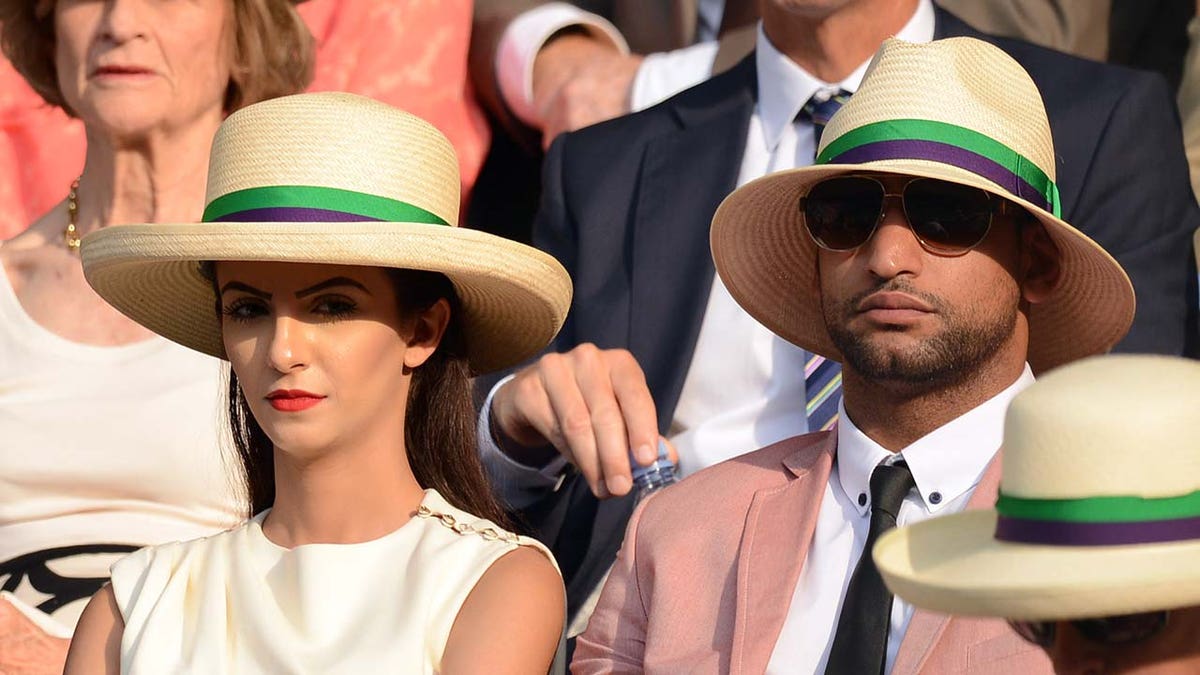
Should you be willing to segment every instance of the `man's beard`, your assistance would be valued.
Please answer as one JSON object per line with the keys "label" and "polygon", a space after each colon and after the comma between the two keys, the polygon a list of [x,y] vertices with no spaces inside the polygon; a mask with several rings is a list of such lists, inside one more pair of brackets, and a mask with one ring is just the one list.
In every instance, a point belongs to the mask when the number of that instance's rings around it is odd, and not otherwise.
{"label": "man's beard", "polygon": [[[959,383],[979,372],[981,366],[991,359],[1013,335],[1018,315],[1018,297],[1014,297],[993,316],[983,316],[976,310],[950,307],[938,297],[916,291],[903,283],[893,282],[871,289],[833,306],[823,305],[823,314],[831,340],[843,355],[845,363],[867,381],[883,385],[898,386],[912,393],[935,390]],[[863,338],[845,327],[857,313],[856,309],[865,298],[882,291],[897,291],[918,298],[933,308],[944,323],[944,329],[904,350],[890,349]]]}

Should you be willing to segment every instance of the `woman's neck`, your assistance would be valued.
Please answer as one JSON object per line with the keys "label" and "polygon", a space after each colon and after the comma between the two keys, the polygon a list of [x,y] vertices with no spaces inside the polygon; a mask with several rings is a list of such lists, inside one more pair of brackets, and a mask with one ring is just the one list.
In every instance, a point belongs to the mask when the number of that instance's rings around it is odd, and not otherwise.
{"label": "woman's neck", "polygon": [[302,460],[277,449],[275,453],[275,502],[263,528],[270,541],[288,548],[309,543],[358,543],[378,538],[398,529],[412,517],[425,494],[411,470],[402,444],[359,444],[353,448],[325,449],[317,458]]}
{"label": "woman's neck", "polygon": [[198,221],[203,213],[209,151],[219,120],[192,125],[170,134],[160,133],[131,142],[111,138],[89,131],[85,163],[77,192],[78,214],[75,228],[82,235],[108,225],[126,223],[181,223]]}

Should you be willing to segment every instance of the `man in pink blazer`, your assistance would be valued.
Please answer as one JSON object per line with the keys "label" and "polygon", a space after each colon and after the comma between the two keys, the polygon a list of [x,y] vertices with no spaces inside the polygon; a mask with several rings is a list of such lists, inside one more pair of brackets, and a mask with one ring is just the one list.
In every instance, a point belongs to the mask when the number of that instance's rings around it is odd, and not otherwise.
{"label": "man in pink blazer", "polygon": [[712,467],[644,500],[630,521],[625,543],[574,656],[574,673],[1050,673],[1047,658],[996,620],[949,617],[914,609],[888,593],[868,552],[875,539],[892,527],[995,502],[1004,407],[1039,372],[1109,349],[1129,330],[1135,299],[1127,275],[1104,250],[1061,219],[1052,142],[1039,90],[1022,67],[998,48],[971,38],[954,38],[921,45],[889,39],[877,54],[860,89],[821,130],[815,165],[768,175],[733,192],[717,210],[710,238],[717,271],[737,303],[776,334],[817,355],[806,368],[815,372],[828,360],[843,362],[843,404],[835,430],[792,438]]}

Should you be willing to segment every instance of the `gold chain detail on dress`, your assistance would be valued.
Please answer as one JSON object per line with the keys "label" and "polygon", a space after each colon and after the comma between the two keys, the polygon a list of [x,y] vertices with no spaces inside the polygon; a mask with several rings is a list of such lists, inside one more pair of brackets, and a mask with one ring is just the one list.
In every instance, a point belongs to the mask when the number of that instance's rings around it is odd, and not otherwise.
{"label": "gold chain detail on dress", "polygon": [[70,252],[77,253],[80,247],[80,239],[77,233],[76,227],[78,206],[77,201],[77,192],[79,184],[79,177],[72,182],[67,199],[68,223],[64,233],[64,242]]}
{"label": "gold chain detail on dress", "polygon": [[477,529],[471,524],[459,521],[451,514],[446,514],[434,511],[423,504],[418,507],[416,515],[421,518],[434,518],[453,531],[461,535],[473,533],[477,534],[487,541],[501,540],[510,543],[519,543],[518,537],[512,533],[493,527],[488,527],[481,529]]}

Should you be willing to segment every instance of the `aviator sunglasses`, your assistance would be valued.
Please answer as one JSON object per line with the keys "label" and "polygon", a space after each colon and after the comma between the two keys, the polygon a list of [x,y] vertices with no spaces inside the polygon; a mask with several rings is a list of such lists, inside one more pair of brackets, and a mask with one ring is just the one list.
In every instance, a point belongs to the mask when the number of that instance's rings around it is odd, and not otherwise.
{"label": "aviator sunglasses", "polygon": [[806,227],[814,241],[823,248],[833,251],[850,251],[866,243],[884,217],[886,201],[890,197],[900,198],[908,224],[921,246],[931,253],[946,256],[962,255],[982,242],[989,232],[994,214],[1016,211],[1021,208],[978,188],[930,178],[909,178],[898,192],[888,192],[887,187],[876,177],[864,175],[848,175],[825,179],[813,185],[799,203]]}
{"label": "aviator sunglasses", "polygon": [[[1144,641],[1160,633],[1167,624],[1169,614],[1168,610],[1113,616],[1101,618],[1069,621],[1073,628],[1089,641],[1104,645],[1126,645]],[[1051,648],[1055,642],[1057,622],[1041,621],[1036,622],[1022,621],[1008,621],[1009,625],[1022,639],[1046,649]]]}

